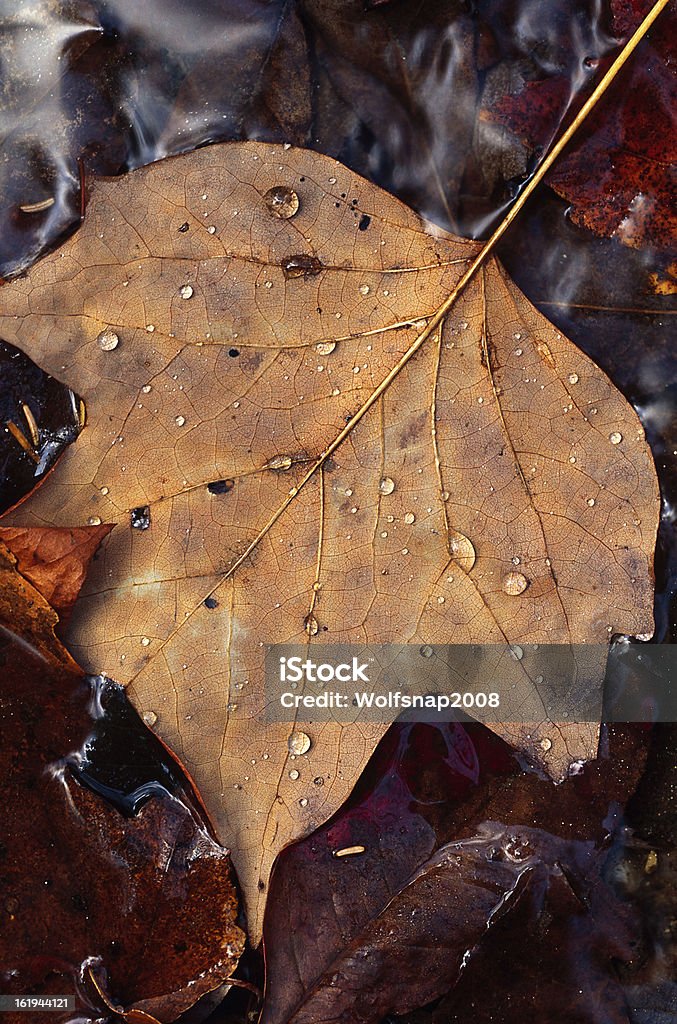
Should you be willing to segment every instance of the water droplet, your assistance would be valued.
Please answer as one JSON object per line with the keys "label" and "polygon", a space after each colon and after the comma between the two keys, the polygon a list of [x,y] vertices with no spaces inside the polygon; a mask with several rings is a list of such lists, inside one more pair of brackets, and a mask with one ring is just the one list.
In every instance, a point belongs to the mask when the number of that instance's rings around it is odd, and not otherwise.
{"label": "water droplet", "polygon": [[146,327],[146,331],[149,333],[153,333],[155,330],[155,325],[149,323]]}
{"label": "water droplet", "polygon": [[448,501],[450,497],[450,493],[448,491],[444,491],[441,493],[441,497],[443,502],[447,502]]}
{"label": "water droplet", "polygon": [[588,498],[586,504],[590,507],[594,507],[596,502],[594,498]]}
{"label": "water droplet", "polygon": [[568,379],[570,384],[574,385],[578,383],[579,382],[579,378],[578,374],[574,373],[570,374]]}
{"label": "water droplet", "polygon": [[298,780],[300,776],[300,772],[296,769],[292,769],[289,773],[289,778],[294,781]]}
{"label": "water droplet", "polygon": [[519,357],[522,356],[523,352],[524,351],[520,348],[516,348],[514,351],[514,354]]}
{"label": "water droplet", "polygon": [[131,510],[131,528],[144,531],[150,528],[151,522],[150,506],[146,505],[144,506],[140,506]]}
{"label": "water droplet", "polygon": [[145,711],[142,717],[145,724],[149,726],[153,726],[157,721],[157,714],[152,711]]}
{"label": "water droplet", "polygon": [[366,296],[370,293],[370,286],[366,284],[362,284],[364,285],[360,286],[359,291],[361,295]]}
{"label": "water droplet", "polygon": [[88,525],[93,526],[97,526],[101,525],[102,519],[97,516],[93,516],[88,518]]}
{"label": "water droplet", "polygon": [[313,779],[313,781],[314,785],[319,786],[325,785],[324,784],[324,779],[322,776],[318,776]]}
{"label": "water droplet", "polygon": [[328,355],[332,353],[336,347],[336,342],[331,340],[326,341],[322,341],[315,344],[315,349],[319,354],[324,355]]}
{"label": "water droplet", "polygon": [[207,486],[208,492],[215,495],[228,493],[234,486],[235,482],[231,479],[224,479],[210,482]]}
{"label": "water droplet", "polygon": [[511,657],[515,660],[519,661],[522,660],[524,653],[522,646],[516,645],[510,645],[509,649]]}
{"label": "water droplet", "polygon": [[527,588],[528,582],[524,574],[516,571],[512,571],[503,576],[502,588],[507,595],[516,596],[524,592]]}
{"label": "water droplet", "polygon": [[438,595],[437,602],[439,604],[444,604],[445,602],[445,597],[440,595],[439,597]]}
{"label": "water droplet", "polygon": [[383,477],[380,481],[379,485],[379,489],[380,493],[387,495],[391,494],[395,489],[395,484],[392,478],[388,477]]}
{"label": "water droplet", "polygon": [[316,256],[303,254],[289,256],[282,260],[281,265],[285,279],[293,279],[303,277],[316,276],[322,271],[323,267],[322,263]]}
{"label": "water droplet", "polygon": [[424,645],[419,648],[419,652],[422,657],[427,658],[431,658],[434,652],[432,646],[428,645]]}
{"label": "water droplet", "polygon": [[298,211],[300,204],[298,194],[287,186],[277,185],[269,189],[265,194],[263,198],[266,205],[271,213],[275,216],[281,219],[288,219],[294,216]]}
{"label": "water droplet", "polygon": [[212,235],[216,233],[216,227],[212,225],[210,225],[207,229],[208,233]]}
{"label": "water droplet", "polygon": [[306,754],[311,746],[311,741],[309,736],[305,733],[301,731],[295,731],[288,737],[288,748],[291,753],[298,756]]}
{"label": "water droplet", "polygon": [[286,470],[290,468],[293,460],[290,455],[277,455],[268,461],[266,468],[274,470]]}
{"label": "water droplet", "polygon": [[177,426],[181,427],[186,424],[185,423],[186,421],[184,416],[183,415],[179,415],[175,417],[175,422]]}
{"label": "water droplet", "polygon": [[552,747],[552,739],[545,737],[540,742],[541,748],[545,751],[549,751]]}
{"label": "water droplet", "polygon": [[319,628],[318,622],[314,615],[311,613],[304,618],[304,629],[307,634],[314,637],[318,632]]}
{"label": "water droplet", "polygon": [[151,385],[144,385],[141,390],[145,394],[146,394],[150,393],[151,389]]}
{"label": "water droplet", "polygon": [[308,803],[308,799],[306,798],[301,798],[299,801],[299,806],[303,808],[305,808],[306,807]]}
{"label": "water droplet", "polygon": [[404,523],[408,525],[412,525],[415,521],[415,515],[411,512],[407,512],[404,517]]}
{"label": "water droplet", "polygon": [[118,335],[112,329],[108,328],[101,332],[100,332],[96,339],[99,346],[103,351],[111,351],[117,348],[120,340]]}
{"label": "water droplet", "polygon": [[612,445],[616,445],[620,444],[623,438],[621,433],[617,431],[613,431],[609,436],[609,440]]}
{"label": "water droplet", "polygon": [[192,286],[187,283],[180,288],[179,293],[180,297],[185,300],[189,299],[193,296],[194,292]]}
{"label": "water droplet", "polygon": [[104,496],[106,496],[109,492],[109,488],[105,486],[100,487],[100,493]]}
{"label": "water droplet", "polygon": [[148,637],[142,637],[140,643],[141,641],[141,645],[145,647],[149,646],[151,641]]}
{"label": "water droplet", "polygon": [[451,529],[449,531],[449,552],[454,559],[466,572],[470,572],[474,565],[476,560],[476,553],[472,542],[464,535],[458,531]]}
{"label": "water droplet", "polygon": [[523,835],[513,834],[509,834],[501,844],[505,853],[510,860],[515,861],[520,861],[530,856],[531,852],[529,838]]}
{"label": "water droplet", "polygon": [[511,560],[514,565],[519,565],[521,560],[518,556],[514,556]]}

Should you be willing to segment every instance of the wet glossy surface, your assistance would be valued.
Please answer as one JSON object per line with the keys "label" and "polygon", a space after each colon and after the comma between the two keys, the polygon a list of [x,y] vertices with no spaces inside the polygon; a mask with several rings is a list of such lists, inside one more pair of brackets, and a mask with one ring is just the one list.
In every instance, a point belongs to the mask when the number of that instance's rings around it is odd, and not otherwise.
{"label": "wet glossy surface", "polygon": [[[446,228],[480,236],[507,206],[571,106],[590,85],[615,47],[614,31],[627,34],[647,4],[615,2],[613,12],[589,2],[489,0],[476,4],[390,0],[316,0],[303,3],[208,0],[198,6],[166,0],[74,0],[58,9],[39,2],[20,12],[11,0],[1,0],[7,86],[2,99],[0,189],[5,200],[0,255],[4,275],[18,271],[80,221],[83,183],[95,173],[117,173],[162,156],[219,140],[253,138],[310,146],[338,158]],[[610,756],[558,789],[522,771],[501,743],[474,727],[405,726],[392,729],[346,807],[315,835],[284,855],[276,878],[311,854],[318,872],[317,914],[323,914],[321,892],[340,891],[338,877],[361,885],[367,853],[334,858],[332,851],[362,846],[389,852],[387,885],[394,887],[434,846],[473,829],[491,803],[493,816],[599,842],[636,786],[647,734],[624,733]],[[600,364],[641,414],[656,460],[665,504],[657,555],[656,641],[675,640],[677,572],[676,386],[674,336],[675,295],[669,254],[596,237],[572,223],[567,202],[542,189],[501,245],[500,255],[513,278],[548,318]],[[675,997],[664,977],[670,974],[670,926],[665,923],[677,891],[668,853],[677,841],[674,812],[674,728],[655,729],[646,774],[629,806],[627,821],[659,856],[657,871],[646,871],[647,850],[618,840],[613,879],[641,904],[649,939],[625,1019],[654,1024]],[[541,951],[530,977],[519,975],[524,958],[509,962],[501,988],[519,982],[532,1004],[514,1003],[523,1023],[544,1018],[533,979],[559,968],[548,958],[554,948],[584,974],[595,955],[575,928]],[[121,807],[158,781],[143,767],[150,752],[142,744],[131,774],[100,767],[115,760],[116,730],[100,736],[84,774],[91,785],[123,792]],[[503,99],[526,92],[530,101],[509,104],[515,132],[530,141],[525,147],[492,117]],[[475,990],[494,969],[498,952],[516,944],[509,928],[483,970],[475,964]],[[458,1010],[449,1002],[406,1023],[450,1022]],[[214,1024],[244,1020],[242,1000],[214,1011]],[[655,132],[635,103],[628,120],[633,136]],[[636,76],[664,54],[660,47],[645,51],[632,75]],[[534,919],[524,907],[511,927],[527,936]],[[293,197],[271,197],[281,216],[293,216]],[[609,104],[608,120],[627,94],[621,84]],[[499,1010],[487,1003],[473,1007],[474,1021]],[[30,486],[31,458],[23,453],[22,487]],[[228,480],[209,484],[214,494],[229,491]],[[569,893],[556,903],[567,920]],[[630,1007],[659,1007],[632,1017]],[[44,393],[36,379],[31,404]],[[299,263],[291,274],[314,272]]]}
{"label": "wet glossy surface", "polygon": [[22,353],[0,340],[0,515],[33,489],[53,466],[70,443],[76,439],[81,429],[81,417],[84,411],[77,396],[65,385],[45,373]]}

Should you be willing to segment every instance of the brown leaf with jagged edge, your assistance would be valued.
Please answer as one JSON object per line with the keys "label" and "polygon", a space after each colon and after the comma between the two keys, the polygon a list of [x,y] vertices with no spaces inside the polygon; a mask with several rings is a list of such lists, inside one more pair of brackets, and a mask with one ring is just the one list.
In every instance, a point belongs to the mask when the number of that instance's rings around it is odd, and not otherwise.
{"label": "brown leaf with jagged edge", "polygon": [[[74,387],[88,405],[88,427],[51,479],[15,516],[14,521],[71,524],[92,519],[117,523],[75,609],[69,639],[81,662],[127,683],[137,707],[157,714],[160,733],[189,765],[234,857],[256,940],[269,869],[279,848],[327,818],[347,796],[384,726],[330,724],[307,726],[312,743],[290,779],[289,726],[263,724],[263,645],[296,641],[352,641],[605,643],[611,632],[651,633],[652,557],[659,506],[653,463],[638,419],[604,374],[531,306],[495,261],[486,264],[412,359],[405,354],[479,249],[478,244],[427,230],[417,214],[326,156],[251,142],[204,149],[95,186],[83,228],[59,250],[0,292],[0,333]],[[571,725],[556,728],[548,763],[555,774],[595,750],[595,729]],[[517,738],[535,755],[539,732]]]}

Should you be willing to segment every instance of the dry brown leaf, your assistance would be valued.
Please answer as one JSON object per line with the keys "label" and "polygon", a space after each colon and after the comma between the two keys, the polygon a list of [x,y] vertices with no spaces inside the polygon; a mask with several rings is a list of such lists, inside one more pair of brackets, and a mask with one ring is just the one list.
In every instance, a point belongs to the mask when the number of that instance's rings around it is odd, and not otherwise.
{"label": "dry brown leaf", "polygon": [[[95,186],[83,228],[60,249],[0,293],[0,333],[84,396],[89,424],[53,475],[13,521],[43,523],[117,522],[75,608],[69,636],[80,663],[127,683],[137,707],[157,714],[159,732],[190,767],[234,857],[256,941],[269,869],[279,848],[327,818],[346,797],[382,731],[381,725],[313,725],[310,752],[290,764],[287,741],[292,725],[263,725],[263,644],[311,640],[303,623],[323,641],[506,642],[606,642],[611,632],[652,632],[652,558],[659,506],[654,468],[639,420],[605,375],[532,307],[496,262],[489,262],[470,284],[439,331],[408,361],[404,355],[478,250],[478,244],[427,231],[415,213],[332,160],[301,150],[251,143],[207,148]],[[570,725],[553,732],[550,766],[556,773],[595,750],[594,728]],[[402,368],[362,418],[358,413],[397,365]],[[342,430],[346,440],[323,462]]]}

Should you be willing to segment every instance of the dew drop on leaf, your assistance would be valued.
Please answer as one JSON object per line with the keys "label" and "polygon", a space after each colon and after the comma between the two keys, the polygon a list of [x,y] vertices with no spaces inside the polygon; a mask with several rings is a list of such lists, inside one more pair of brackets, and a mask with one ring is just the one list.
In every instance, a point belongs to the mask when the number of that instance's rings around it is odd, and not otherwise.
{"label": "dew drop on leaf", "polygon": [[289,736],[288,743],[288,749],[290,753],[299,756],[307,753],[311,746],[311,741],[309,736],[305,733],[301,731],[295,731]]}
{"label": "dew drop on leaf", "polygon": [[385,477],[381,479],[379,486],[379,490],[381,494],[390,495],[395,489],[395,484],[392,478],[388,477]]}
{"label": "dew drop on leaf", "polygon": [[457,563],[468,573],[473,567],[476,560],[476,553],[473,545],[468,537],[456,530],[449,530],[449,550],[451,555]]}
{"label": "dew drop on leaf", "polygon": [[505,593],[511,596],[517,596],[524,592],[527,588],[528,582],[523,573],[515,571],[511,571],[503,577],[502,588]]}
{"label": "dew drop on leaf", "polygon": [[147,505],[132,509],[130,517],[131,519],[131,525],[133,529],[145,531],[150,527],[151,518],[150,507]]}
{"label": "dew drop on leaf", "polygon": [[99,333],[97,337],[97,342],[100,348],[104,351],[112,351],[118,347],[120,339],[117,333],[109,328]]}
{"label": "dew drop on leaf", "polygon": [[271,458],[267,464],[267,469],[278,470],[286,470],[290,468],[292,464],[292,460],[291,456],[279,454]]}
{"label": "dew drop on leaf", "polygon": [[263,198],[270,212],[275,216],[281,219],[288,219],[294,216],[297,212],[299,208],[299,198],[296,192],[285,186],[278,185],[271,188],[266,192]]}

